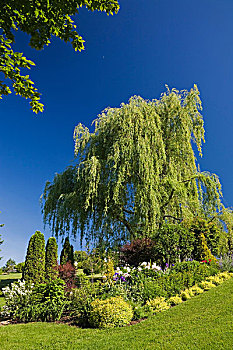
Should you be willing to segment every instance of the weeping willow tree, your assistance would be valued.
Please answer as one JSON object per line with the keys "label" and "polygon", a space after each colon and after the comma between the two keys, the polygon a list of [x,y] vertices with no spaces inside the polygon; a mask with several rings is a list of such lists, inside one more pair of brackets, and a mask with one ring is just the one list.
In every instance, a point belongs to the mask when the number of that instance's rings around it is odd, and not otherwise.
{"label": "weeping willow tree", "polygon": [[53,232],[58,236],[72,233],[75,238],[78,233],[81,239],[103,241],[120,241],[134,238],[141,234],[148,236],[153,232],[165,221],[179,222],[185,219],[191,219],[197,215],[216,220],[223,225],[222,216],[224,214],[229,227],[232,227],[231,210],[225,209],[221,201],[221,185],[217,176],[206,172],[201,172],[195,154],[202,156],[202,144],[204,140],[204,132],[201,101],[196,85],[189,91],[184,90],[180,92],[175,89],[169,90],[162,94],[160,99],[150,101],[134,95],[127,104],[122,103],[120,108],[108,108],[103,111],[94,122],[94,131],[90,132],[88,128],[80,124],[74,130],[75,150],[75,163],[67,168],[63,173],[57,174],[52,182],[47,182],[43,193],[42,208],[45,223],[50,225]]}

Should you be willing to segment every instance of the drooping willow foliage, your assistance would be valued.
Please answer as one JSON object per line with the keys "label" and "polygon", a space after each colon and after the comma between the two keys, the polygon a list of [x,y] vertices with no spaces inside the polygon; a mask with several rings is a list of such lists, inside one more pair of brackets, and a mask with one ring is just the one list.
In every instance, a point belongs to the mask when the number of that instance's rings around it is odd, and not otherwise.
{"label": "drooping willow foliage", "polygon": [[231,210],[226,211],[221,201],[221,185],[216,175],[200,171],[194,151],[195,147],[198,154],[202,157],[202,144],[204,140],[204,132],[201,102],[198,89],[195,85],[190,91],[167,90],[159,100],[146,100],[138,96],[133,96],[127,104],[122,103],[120,108],[106,108],[93,123],[95,127],[92,134],[87,127],[80,124],[76,127],[74,132],[76,164],[68,167],[62,174],[57,174],[52,182],[47,182],[43,195],[43,214],[45,223],[49,224],[55,235],[61,236],[71,232],[74,237],[78,234],[81,239],[103,241],[120,241],[134,238],[139,235],[150,236],[164,221],[178,222],[198,215],[210,219],[215,218],[221,223],[220,215],[226,215],[230,228],[232,225]]}

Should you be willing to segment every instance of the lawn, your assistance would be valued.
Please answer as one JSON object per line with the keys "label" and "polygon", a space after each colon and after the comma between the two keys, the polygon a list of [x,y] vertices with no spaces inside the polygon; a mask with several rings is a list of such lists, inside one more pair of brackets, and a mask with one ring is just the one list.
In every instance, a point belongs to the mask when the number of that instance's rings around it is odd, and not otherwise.
{"label": "lawn", "polygon": [[233,278],[221,285],[189,300],[169,310],[152,317],[138,324],[128,327],[107,330],[85,329],[81,329],[62,324],[35,323],[4,326],[0,327],[0,342],[2,350],[54,350],[99,349],[103,350],[138,349],[187,350],[191,349],[202,350],[218,350],[233,350]]}
{"label": "lawn", "polygon": [[1,289],[6,286],[13,282],[18,281],[16,280],[21,279],[22,275],[21,273],[9,273],[11,274],[4,275],[0,275],[0,289]]}
{"label": "lawn", "polygon": [[[20,273],[9,273],[11,274],[4,275],[0,275],[0,290],[8,285],[12,284],[11,283],[16,281],[22,277],[22,274]],[[5,303],[4,297],[0,295],[0,307],[4,305]]]}

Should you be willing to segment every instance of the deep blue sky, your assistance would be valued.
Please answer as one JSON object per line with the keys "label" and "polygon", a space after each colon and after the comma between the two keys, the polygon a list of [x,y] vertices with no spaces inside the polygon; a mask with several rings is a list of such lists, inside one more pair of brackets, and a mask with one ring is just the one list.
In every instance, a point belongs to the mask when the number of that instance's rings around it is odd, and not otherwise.
{"label": "deep blue sky", "polygon": [[[44,232],[46,239],[51,235],[48,227],[44,231],[39,201],[45,182],[53,179],[54,174],[63,170],[73,158],[73,129],[80,122],[90,126],[92,120],[107,106],[116,107],[133,95],[140,95],[145,98],[159,98],[160,94],[165,91],[165,84],[180,89],[190,89],[196,82],[201,93],[206,133],[206,143],[203,150],[202,169],[218,174],[222,183],[225,202],[230,207],[233,203],[233,151],[232,147],[233,125],[233,0],[120,0],[121,9],[118,15],[109,17],[102,13],[92,13],[82,9],[77,19],[79,32],[86,39],[86,50],[81,53],[75,53],[71,46],[54,38],[50,46],[39,52],[31,49],[28,45],[28,38],[22,34],[18,34],[16,48],[36,63],[36,67],[31,70],[31,76],[43,94],[42,99],[45,106],[45,112],[36,116],[31,112],[27,101],[13,94],[0,101],[1,125],[0,150],[0,221],[6,225],[0,230],[3,240],[1,266],[10,257],[18,262],[23,261],[29,238],[37,230]],[[75,249],[79,248],[79,242],[74,242]]]}

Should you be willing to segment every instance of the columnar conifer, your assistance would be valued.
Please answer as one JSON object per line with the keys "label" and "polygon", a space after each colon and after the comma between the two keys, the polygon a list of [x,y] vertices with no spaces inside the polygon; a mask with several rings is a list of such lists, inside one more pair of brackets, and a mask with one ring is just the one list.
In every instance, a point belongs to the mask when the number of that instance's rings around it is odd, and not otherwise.
{"label": "columnar conifer", "polygon": [[45,241],[44,236],[40,231],[36,231],[31,237],[28,245],[25,263],[25,267],[23,273],[23,279],[27,282],[32,282],[36,284],[41,283],[44,281],[45,273]]}
{"label": "columnar conifer", "polygon": [[49,280],[52,279],[56,279],[58,272],[57,268],[58,252],[57,254],[58,246],[55,237],[50,237],[47,242],[45,256],[45,278]]}
{"label": "columnar conifer", "polygon": [[69,239],[70,238],[66,237],[64,243],[63,248],[61,252],[60,259],[60,264],[63,265],[69,262],[73,265],[74,263],[74,253],[73,246],[70,244]]}

